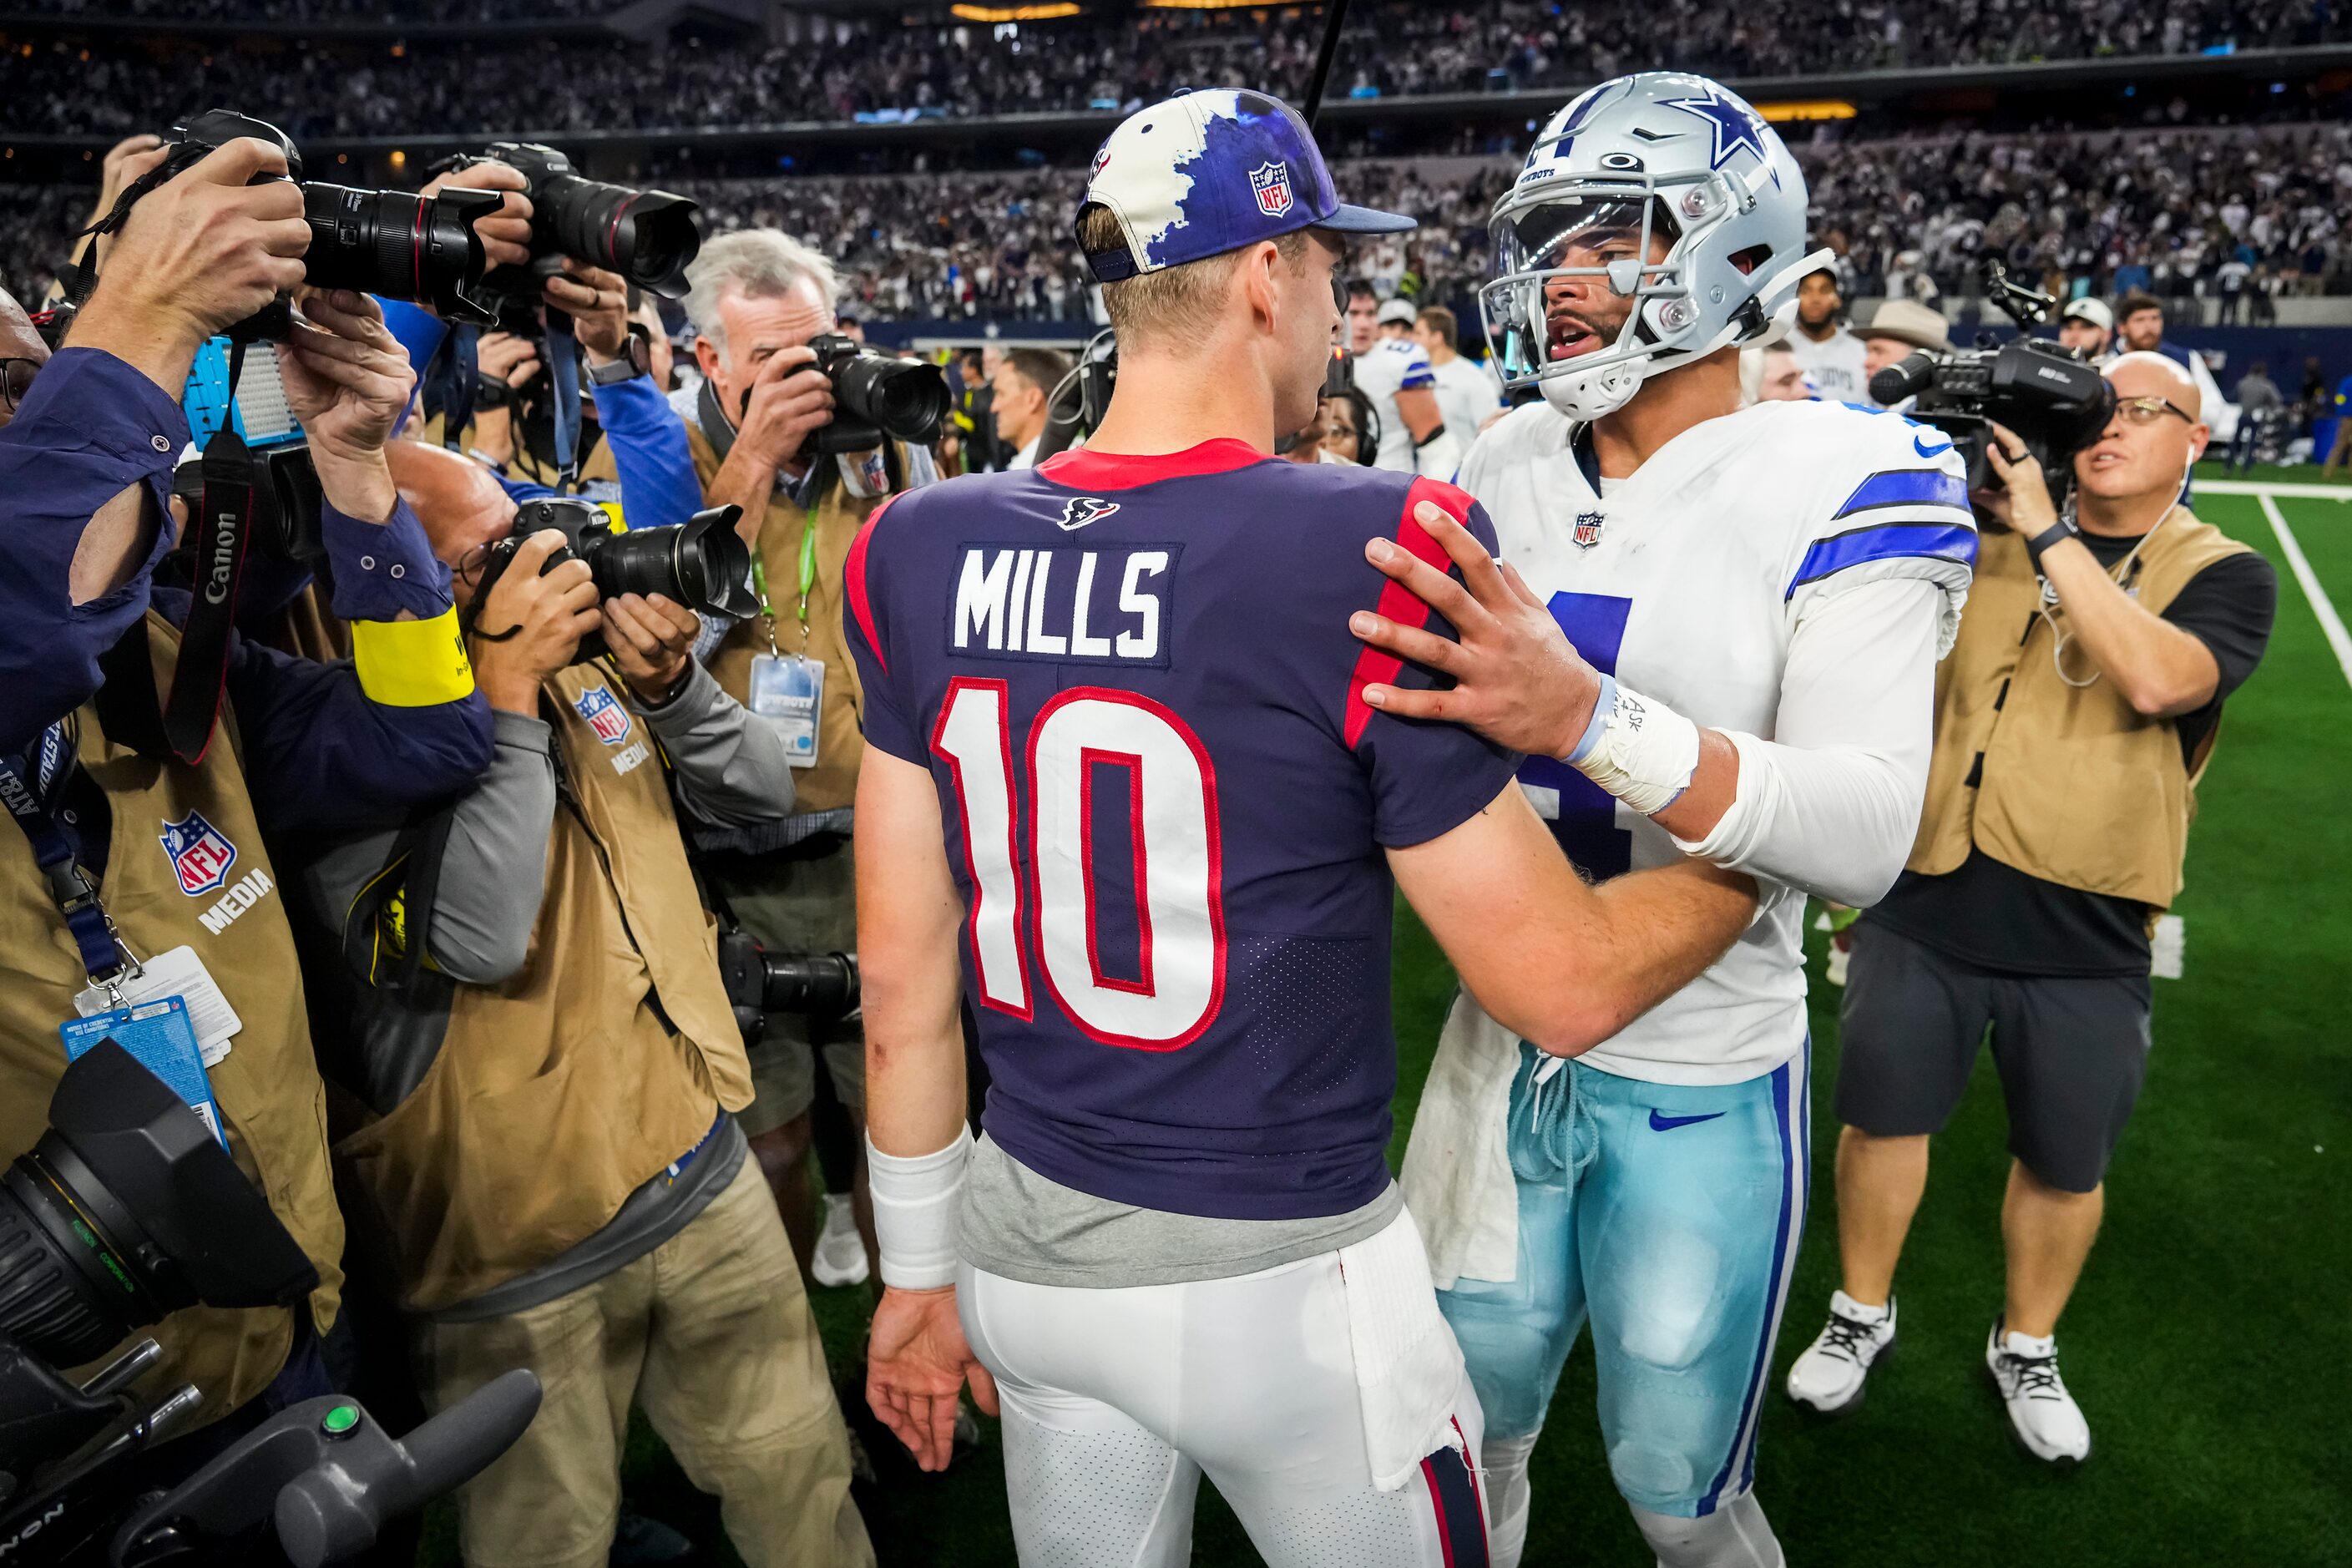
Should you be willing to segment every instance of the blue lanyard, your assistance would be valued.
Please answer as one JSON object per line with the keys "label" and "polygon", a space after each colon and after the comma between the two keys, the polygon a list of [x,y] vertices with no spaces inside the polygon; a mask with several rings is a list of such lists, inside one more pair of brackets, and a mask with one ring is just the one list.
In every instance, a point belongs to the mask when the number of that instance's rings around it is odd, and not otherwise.
{"label": "blue lanyard", "polygon": [[123,972],[130,959],[100,902],[99,890],[78,863],[79,837],[57,813],[57,803],[72,766],[72,756],[63,723],[52,723],[28,755],[0,756],[0,797],[31,844],[36,862],[75,940],[91,984],[106,984]]}

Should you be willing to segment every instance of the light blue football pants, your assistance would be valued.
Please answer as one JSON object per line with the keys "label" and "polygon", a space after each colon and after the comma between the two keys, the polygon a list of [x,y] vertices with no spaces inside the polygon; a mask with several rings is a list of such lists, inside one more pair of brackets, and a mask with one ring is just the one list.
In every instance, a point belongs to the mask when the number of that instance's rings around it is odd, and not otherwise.
{"label": "light blue football pants", "polygon": [[1773,1345],[1805,1216],[1810,1133],[1806,1091],[1810,1048],[1773,1072],[1742,1083],[1698,1088],[1650,1083],[1559,1060],[1525,1044],[1512,1090],[1507,1150],[1517,1183],[1518,1278],[1506,1284],[1464,1278],[1438,1297],[1469,1366],[1486,1416],[1490,1470],[1500,1454],[1522,1477],[1518,1500],[1496,1483],[1492,1511],[1499,1531],[1510,1500],[1525,1502],[1523,1472],[1568,1353],[1588,1315],[1594,1327],[1599,1415],[1615,1486],[1636,1510],[1701,1520],[1742,1497],[1752,1483],[1758,1426]]}

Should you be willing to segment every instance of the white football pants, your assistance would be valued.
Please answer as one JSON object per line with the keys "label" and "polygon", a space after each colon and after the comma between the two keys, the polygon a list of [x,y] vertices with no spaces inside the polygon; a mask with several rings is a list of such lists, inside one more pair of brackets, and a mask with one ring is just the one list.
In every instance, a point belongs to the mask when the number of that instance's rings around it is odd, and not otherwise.
{"label": "white football pants", "polygon": [[1230,1504],[1270,1568],[1485,1568],[1487,1559],[1480,1480],[1472,1468],[1483,1433],[1479,1409],[1454,1342],[1437,1310],[1418,1233],[1403,1212],[1386,1230],[1360,1245],[1245,1276],[1172,1285],[1097,1289],[1035,1285],[963,1268],[957,1286],[961,1320],[973,1352],[993,1374],[1001,1395],[1007,1490],[1023,1568],[1181,1568],[1189,1562],[1195,1493],[1204,1472]]}

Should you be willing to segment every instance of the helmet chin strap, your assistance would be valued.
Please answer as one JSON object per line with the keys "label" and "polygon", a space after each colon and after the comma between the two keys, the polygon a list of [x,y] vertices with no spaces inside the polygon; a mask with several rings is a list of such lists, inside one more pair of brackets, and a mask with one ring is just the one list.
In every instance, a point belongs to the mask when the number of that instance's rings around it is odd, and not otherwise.
{"label": "helmet chin strap", "polygon": [[[1632,400],[1652,370],[1668,368],[1654,355],[1621,362],[1591,373],[1568,372],[1540,377],[1538,389],[1548,404],[1568,416],[1589,423],[1613,414]],[[1796,289],[1803,278],[1833,263],[1834,253],[1823,247],[1771,274],[1750,297],[1761,302],[1785,292],[1787,297],[1768,310],[1768,317],[1784,335],[1788,322],[1780,318],[1794,308]],[[1744,339],[1741,323],[1734,319],[1703,346],[1676,352],[1675,364],[1697,360]]]}

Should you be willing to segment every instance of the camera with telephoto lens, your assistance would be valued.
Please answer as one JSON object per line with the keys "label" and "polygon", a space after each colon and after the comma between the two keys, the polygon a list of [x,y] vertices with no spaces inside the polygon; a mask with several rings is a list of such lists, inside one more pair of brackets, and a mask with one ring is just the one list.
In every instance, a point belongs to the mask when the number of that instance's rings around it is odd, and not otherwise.
{"label": "camera with telephoto lens", "polygon": [[564,154],[543,144],[498,142],[478,153],[460,154],[435,165],[436,174],[495,160],[521,174],[532,209],[529,264],[498,268],[486,279],[502,330],[532,335],[546,283],[562,274],[565,257],[616,273],[641,289],[669,300],[686,293],[685,268],[698,253],[701,238],[698,203],[684,196],[588,180],[578,173]]}
{"label": "camera with telephoto lens", "polygon": [[1986,258],[1981,269],[1990,300],[2017,321],[2021,334],[1998,345],[1987,334],[1970,350],[1920,351],[1877,373],[1869,384],[1872,398],[1884,406],[1916,398],[1910,416],[1949,436],[1966,461],[1969,489],[2000,487],[1987,453],[1992,422],[2016,433],[2040,464],[2053,500],[2062,500],[2073,480],[2071,458],[2098,438],[2115,411],[2115,391],[2096,368],[2070,349],[2025,335],[2057,307],[2055,299],[2011,281],[1998,258]]}
{"label": "camera with telephoto lens", "polygon": [[942,368],[930,363],[902,360],[870,351],[845,335],[827,332],[811,339],[808,345],[816,354],[815,367],[831,380],[835,409],[833,421],[812,433],[806,450],[818,455],[868,451],[881,446],[886,437],[911,446],[929,446],[937,441],[950,414],[952,401]]}
{"label": "camera with telephoto lens", "polygon": [[719,952],[722,981],[747,1047],[760,1043],[767,1013],[791,1013],[815,1021],[831,1021],[856,1014],[863,1001],[856,954],[839,952],[769,952],[749,933],[730,927],[719,932]]}
{"label": "camera with telephoto lens", "polygon": [[[133,188],[141,191],[171,179],[233,139],[254,137],[278,148],[301,192],[311,238],[303,258],[307,283],[317,288],[345,289],[424,304],[447,319],[488,325],[494,318],[481,289],[487,263],[475,226],[501,204],[499,193],[451,189],[433,197],[303,181],[300,154],[284,132],[269,123],[226,110],[213,110],[171,130],[164,163]],[[290,302],[283,298],[226,332],[236,342],[283,337],[291,330]]]}
{"label": "camera with telephoto lens", "polygon": [[0,1173],[0,1563],[16,1565],[110,1564],[112,1568],[220,1568],[280,1562],[310,1568],[364,1551],[388,1519],[414,1510],[471,1478],[513,1444],[537,1412],[541,1387],[529,1371],[510,1371],[397,1441],[354,1402],[331,1394],[294,1404],[253,1426],[169,1492],[152,1490],[135,1462],[203,1404],[193,1384],[149,1398],[131,1387],[163,1355],[155,1339],[141,1338],[85,1380],[64,1373],[121,1345],[130,1334],[186,1307],[307,1309],[318,1271],[220,1142],[181,1098],[110,1038],[72,1061],[54,1090],[47,1131]]}
{"label": "camera with telephoto lens", "polygon": [[[472,602],[477,617],[522,542],[535,533],[551,528],[562,532],[568,543],[549,555],[541,574],[570,560],[585,561],[600,599],[625,594],[658,595],[705,615],[740,620],[756,611],[758,603],[749,585],[750,552],[735,526],[742,509],[732,504],[699,511],[684,523],[616,531],[609,513],[595,503],[576,497],[543,497],[520,506],[509,534],[491,545]],[[600,633],[584,636],[572,662],[588,662],[608,652]]]}

